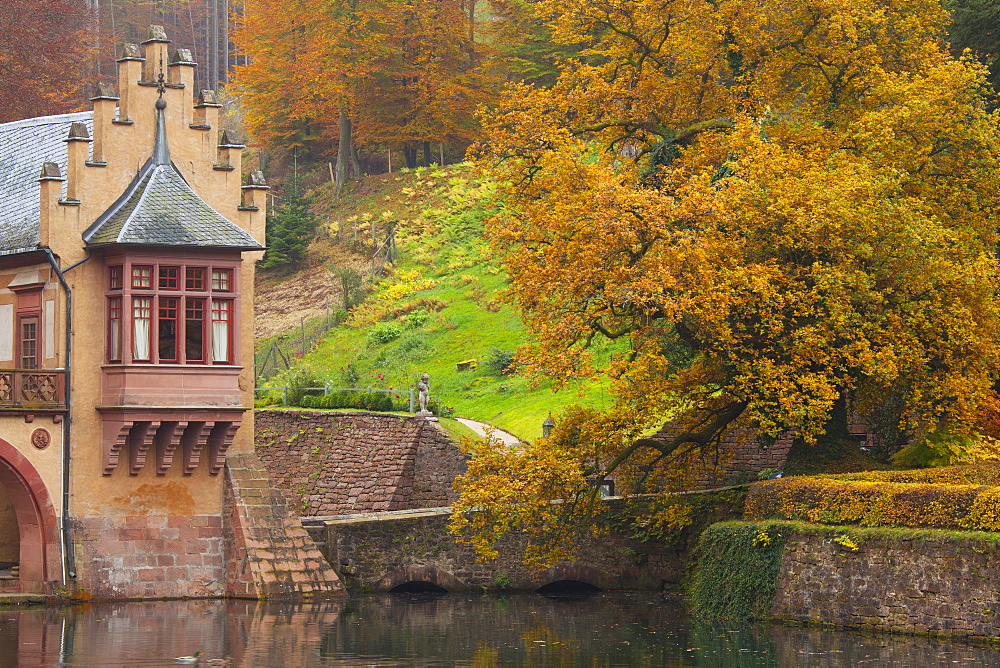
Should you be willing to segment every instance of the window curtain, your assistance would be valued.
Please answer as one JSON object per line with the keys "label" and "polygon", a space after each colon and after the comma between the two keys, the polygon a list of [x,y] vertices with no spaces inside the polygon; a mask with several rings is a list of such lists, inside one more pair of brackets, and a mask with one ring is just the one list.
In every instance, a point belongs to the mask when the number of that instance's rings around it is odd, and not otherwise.
{"label": "window curtain", "polygon": [[230,357],[229,343],[230,341],[230,302],[214,302],[213,307],[212,336],[212,359],[216,362],[230,362]]}
{"label": "window curtain", "polygon": [[151,297],[133,298],[133,359],[146,361],[151,359],[150,355],[151,337]]}

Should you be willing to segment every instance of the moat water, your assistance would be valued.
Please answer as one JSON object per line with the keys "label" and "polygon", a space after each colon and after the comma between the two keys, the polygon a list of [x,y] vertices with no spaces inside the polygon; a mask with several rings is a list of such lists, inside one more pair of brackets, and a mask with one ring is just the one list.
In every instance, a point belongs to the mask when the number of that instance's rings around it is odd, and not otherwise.
{"label": "moat water", "polygon": [[756,666],[1000,666],[1000,648],[956,641],[778,625],[707,622],[689,618],[677,600],[645,595],[599,594],[588,598],[552,599],[531,593],[499,597],[450,594],[442,597],[385,594],[314,604],[286,604],[222,601],[193,601],[105,604],[64,607],[40,607],[0,611],[0,666],[92,666],[109,667],[176,666],[175,657],[199,654],[200,666],[217,665],[220,658],[237,667],[386,666],[473,666],[592,667],[615,666],[733,667]]}

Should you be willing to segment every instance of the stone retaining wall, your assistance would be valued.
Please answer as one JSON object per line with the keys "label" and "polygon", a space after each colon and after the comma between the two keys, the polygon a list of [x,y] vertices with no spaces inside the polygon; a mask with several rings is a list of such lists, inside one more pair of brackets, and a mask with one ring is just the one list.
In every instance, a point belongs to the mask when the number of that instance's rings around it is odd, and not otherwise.
{"label": "stone retaining wall", "polygon": [[795,534],[787,542],[778,582],[777,593],[771,613],[776,619],[831,624],[882,631],[973,637],[1000,637],[1000,546],[992,535],[881,530],[877,533],[852,529],[857,551],[834,542],[835,533]]}
{"label": "stone retaining wall", "polygon": [[263,409],[256,411],[256,452],[295,512],[303,516],[330,516],[351,513],[394,510],[448,505],[458,497],[452,485],[454,478],[465,470],[466,458],[437,423],[418,418],[378,413]]}

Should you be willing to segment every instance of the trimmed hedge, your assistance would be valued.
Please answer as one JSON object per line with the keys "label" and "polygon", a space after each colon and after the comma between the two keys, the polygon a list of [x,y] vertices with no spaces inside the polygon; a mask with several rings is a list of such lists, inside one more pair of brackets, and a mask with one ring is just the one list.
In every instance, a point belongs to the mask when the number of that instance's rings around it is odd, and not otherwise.
{"label": "trimmed hedge", "polygon": [[[405,410],[409,405],[397,407],[394,402],[391,394],[382,392],[354,392],[341,390],[329,393],[325,396],[303,396],[299,406],[310,408],[330,409],[341,408],[354,408],[364,410],[385,412],[396,410]],[[409,402],[407,397],[403,402]]]}
{"label": "trimmed hedge", "polygon": [[[838,525],[921,527],[981,531],[1000,531],[1000,488],[994,485],[886,482],[873,482],[862,480],[847,480],[842,476],[835,478],[808,477],[780,479],[753,484],[747,498],[745,516],[747,520],[784,519]],[[962,472],[953,472],[961,478]]]}
{"label": "trimmed hedge", "polygon": [[816,476],[836,480],[905,483],[928,483],[990,485],[1000,485],[1000,463],[984,463],[978,464],[896,471],[871,471],[834,475]]}

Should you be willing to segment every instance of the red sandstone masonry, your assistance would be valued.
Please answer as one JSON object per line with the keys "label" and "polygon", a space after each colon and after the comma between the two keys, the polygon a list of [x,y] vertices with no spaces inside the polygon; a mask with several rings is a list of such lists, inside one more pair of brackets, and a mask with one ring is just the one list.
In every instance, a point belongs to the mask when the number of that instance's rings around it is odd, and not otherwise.
{"label": "red sandstone masonry", "polygon": [[[312,542],[295,514],[290,511],[281,491],[271,485],[260,459],[255,455],[238,455],[227,458],[224,502],[226,594],[235,597],[260,598],[296,598],[304,596],[343,595],[345,590],[339,579]],[[258,492],[249,496],[248,491]]]}
{"label": "red sandstone masonry", "polygon": [[[73,520],[73,533],[76,549],[78,581],[83,589],[80,593],[96,599],[138,598],[218,597],[225,594],[222,552],[222,529],[218,517],[198,516],[135,516],[126,518],[78,518]],[[200,525],[207,530],[189,538],[183,537],[179,532],[191,524]],[[181,560],[184,555],[191,555],[191,560]]]}
{"label": "red sandstone masonry", "polygon": [[466,458],[437,424],[422,419],[366,412],[328,412],[267,409],[256,411],[256,451],[294,510],[302,516],[326,516],[375,511],[409,509],[450,505],[457,497],[452,482],[466,467]]}

